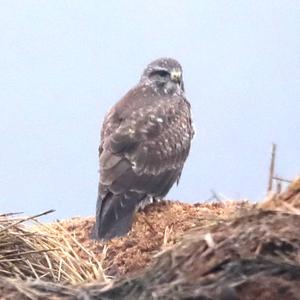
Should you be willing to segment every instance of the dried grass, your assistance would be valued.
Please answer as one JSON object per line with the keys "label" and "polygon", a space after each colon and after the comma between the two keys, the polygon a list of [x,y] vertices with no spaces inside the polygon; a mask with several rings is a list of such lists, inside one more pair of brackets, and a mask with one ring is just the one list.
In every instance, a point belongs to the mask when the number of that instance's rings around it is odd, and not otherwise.
{"label": "dried grass", "polygon": [[288,212],[294,214],[300,215],[300,176],[297,176],[291,183],[288,187],[286,191],[279,193],[269,192],[269,193],[262,203],[258,204],[258,208],[266,210],[270,210]]}
{"label": "dried grass", "polygon": [[[33,218],[34,228],[28,229],[21,224],[24,220],[11,216],[1,216],[0,227],[0,291],[1,299],[20,300],[26,299],[35,300],[122,299],[215,299],[274,300],[289,299],[298,300],[300,292],[300,240],[299,236],[300,218],[300,178],[291,184],[287,191],[273,196],[258,206],[230,201],[207,204],[191,205],[176,203],[154,205],[137,215],[132,231],[125,237],[102,244],[89,240],[88,235],[94,220],[88,218],[72,220],[45,225]],[[102,268],[104,264],[106,273],[115,269],[118,278],[112,281],[105,278]],[[21,280],[15,277],[28,278],[39,278],[36,280]],[[97,282],[85,282],[98,278]]]}
{"label": "dried grass", "polygon": [[[0,217],[0,276],[10,277],[24,279],[31,278],[47,280],[54,282],[58,282],[75,284],[81,282],[96,280],[102,281],[106,280],[101,263],[92,252],[79,243],[76,238],[64,229],[58,222],[56,226],[48,225],[44,223],[40,223],[37,218],[41,215],[30,217],[21,217],[11,214],[2,214]],[[78,256],[76,251],[79,247],[85,254],[85,259]],[[25,226],[24,223],[28,224],[30,222],[31,227]]]}

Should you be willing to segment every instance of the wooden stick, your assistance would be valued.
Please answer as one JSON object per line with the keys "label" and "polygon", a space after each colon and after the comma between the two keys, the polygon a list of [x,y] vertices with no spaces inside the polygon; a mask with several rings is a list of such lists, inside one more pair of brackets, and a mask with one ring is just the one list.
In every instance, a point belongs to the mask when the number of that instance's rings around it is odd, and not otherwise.
{"label": "wooden stick", "polygon": [[276,181],[277,185],[276,188],[276,192],[277,194],[281,193],[282,189],[282,182],[278,180]]}
{"label": "wooden stick", "polygon": [[218,202],[222,202],[222,201],[217,193],[213,190],[211,190],[212,195],[211,200],[215,200],[214,199],[218,201]]}
{"label": "wooden stick", "polygon": [[292,183],[292,180],[290,180],[277,176],[273,176],[273,180],[274,178],[275,180],[284,182],[288,183]]}
{"label": "wooden stick", "polygon": [[268,191],[271,191],[273,187],[273,182],[275,166],[276,152],[276,146],[277,148],[276,144],[273,143],[272,146],[271,161],[270,163],[269,174]]}

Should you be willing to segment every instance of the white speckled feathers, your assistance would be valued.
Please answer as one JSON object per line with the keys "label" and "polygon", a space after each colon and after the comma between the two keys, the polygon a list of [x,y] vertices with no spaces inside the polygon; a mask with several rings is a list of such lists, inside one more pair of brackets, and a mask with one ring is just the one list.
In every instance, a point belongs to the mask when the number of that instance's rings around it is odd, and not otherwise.
{"label": "white speckled feathers", "polygon": [[[179,178],[185,161],[189,152],[192,138],[194,133],[191,120],[190,107],[184,96],[183,88],[180,82],[170,84],[171,79],[166,79],[164,85],[157,81],[145,81],[143,76],[141,82],[131,90],[110,110],[104,121],[101,133],[101,144],[99,148],[100,166],[100,173],[99,194],[97,206],[96,229],[98,238],[109,238],[126,233],[130,228],[134,211],[140,202],[150,197],[162,197],[166,195],[172,186]],[[151,68],[155,70],[155,65]]]}

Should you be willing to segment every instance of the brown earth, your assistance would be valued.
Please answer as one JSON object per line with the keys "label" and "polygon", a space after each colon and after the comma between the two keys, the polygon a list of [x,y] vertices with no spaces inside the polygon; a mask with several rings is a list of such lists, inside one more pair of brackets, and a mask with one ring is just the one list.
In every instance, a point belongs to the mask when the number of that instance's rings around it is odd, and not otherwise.
{"label": "brown earth", "polygon": [[[90,239],[93,224],[94,226],[94,217],[84,218],[73,218],[59,223],[69,232],[87,249],[93,252],[98,259],[103,262],[103,265],[106,275],[116,277],[126,274],[134,274],[148,266],[156,254],[175,244],[180,238],[182,234],[197,226],[205,226],[222,222],[235,217],[253,206],[246,202],[237,202],[231,201],[208,204],[197,204],[193,205],[169,201],[164,201],[147,206],[143,211],[137,213],[131,232],[125,237],[115,239],[105,243],[101,243]],[[78,247],[77,252],[83,259],[87,259],[84,251]]]}

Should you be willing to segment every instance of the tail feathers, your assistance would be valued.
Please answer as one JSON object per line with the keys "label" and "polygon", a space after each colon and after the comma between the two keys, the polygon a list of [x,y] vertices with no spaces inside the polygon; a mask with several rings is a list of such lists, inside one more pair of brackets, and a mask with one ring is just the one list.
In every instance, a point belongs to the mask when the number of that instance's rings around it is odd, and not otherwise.
{"label": "tail feathers", "polygon": [[145,195],[140,194],[133,192],[126,192],[128,193],[115,195],[110,192],[104,199],[98,198],[97,205],[96,221],[95,230],[94,234],[96,239],[108,240],[116,237],[126,235],[130,231],[132,224],[135,211],[138,204],[141,201],[145,198]]}

